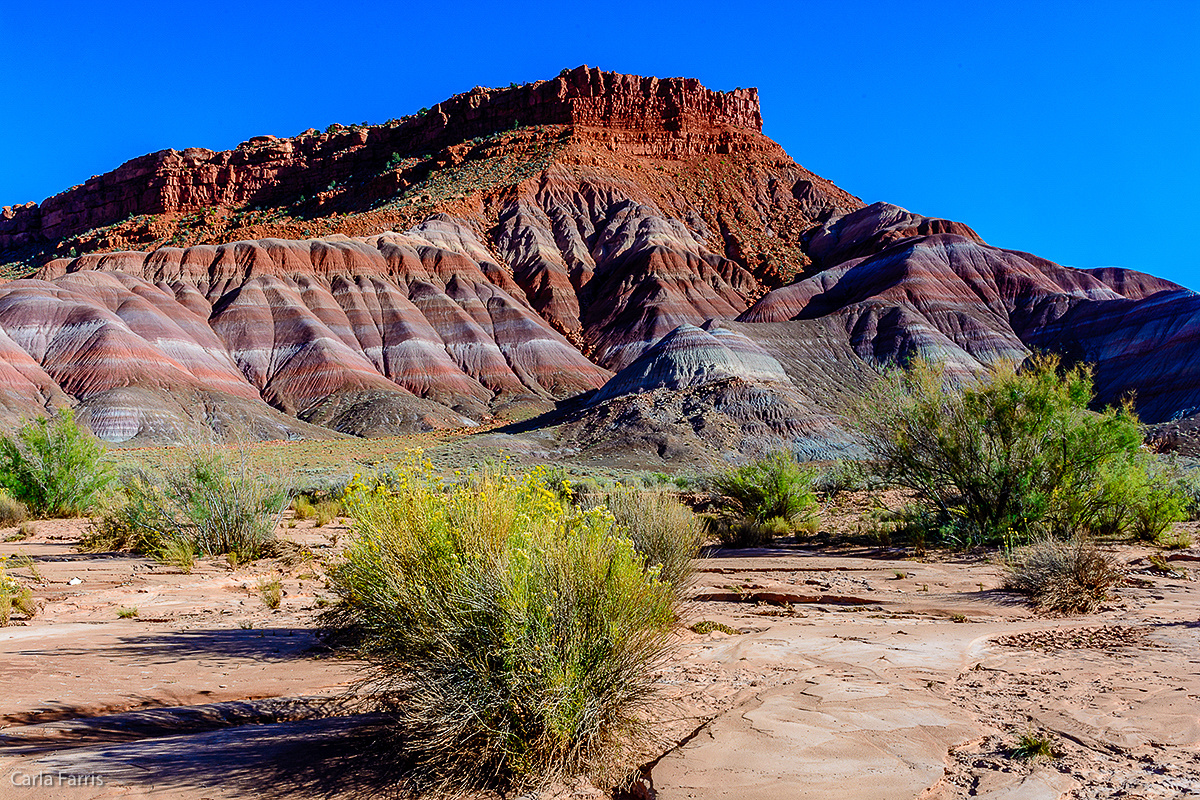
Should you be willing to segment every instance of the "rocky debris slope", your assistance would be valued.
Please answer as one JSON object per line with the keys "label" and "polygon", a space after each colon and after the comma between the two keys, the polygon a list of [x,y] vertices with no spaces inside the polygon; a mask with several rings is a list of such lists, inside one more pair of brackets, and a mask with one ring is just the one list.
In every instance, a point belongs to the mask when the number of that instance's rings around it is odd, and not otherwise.
{"label": "rocky debris slope", "polygon": [[615,375],[596,395],[593,404],[621,395],[643,393],[660,388],[679,389],[703,385],[731,378],[740,378],[754,382],[787,383],[788,378],[781,364],[750,339],[726,328],[711,325],[708,331],[686,324],[672,331],[638,359]]}
{"label": "rocky debris slope", "polygon": [[819,460],[863,456],[861,447],[847,428],[846,415],[862,391],[877,377],[874,369],[854,352],[842,331],[824,319],[775,323],[746,324],[729,321],[707,323],[701,328],[683,325],[614,376],[600,391],[571,406],[506,430],[532,439],[557,456],[626,464],[638,468],[653,466],[676,469],[721,463],[732,456],[755,456],[786,448],[806,458]]}

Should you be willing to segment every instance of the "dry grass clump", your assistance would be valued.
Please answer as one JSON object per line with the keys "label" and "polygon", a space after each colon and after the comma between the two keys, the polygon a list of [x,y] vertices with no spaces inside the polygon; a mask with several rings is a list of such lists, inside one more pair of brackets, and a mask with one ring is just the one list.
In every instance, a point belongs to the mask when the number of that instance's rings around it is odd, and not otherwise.
{"label": "dry grass clump", "polygon": [[306,495],[299,495],[293,500],[292,507],[294,514],[294,519],[299,520],[306,520],[315,516],[315,507],[310,497]]}
{"label": "dry grass clump", "polygon": [[293,502],[292,506],[295,520],[315,519],[315,527],[322,527],[340,518],[344,513],[341,502],[334,498],[326,498],[314,501],[315,498],[308,495],[299,495]]}
{"label": "dry grass clump", "polygon": [[16,610],[27,618],[31,618],[37,613],[37,607],[30,589],[21,585],[19,581],[8,574],[8,556],[0,556],[0,626],[8,625],[11,620],[12,612]]}
{"label": "dry grass clump", "polygon": [[778,452],[753,462],[710,477],[707,482],[713,493],[717,512],[707,520],[709,531],[727,545],[734,547],[749,547],[769,544],[777,538],[793,535],[799,532],[815,532],[819,517],[819,510],[812,486],[817,471],[799,465],[790,453]]}
{"label": "dry grass clump", "polygon": [[1164,549],[1172,550],[1185,549],[1190,548],[1193,544],[1193,538],[1190,532],[1184,529],[1178,528],[1172,528],[1158,534],[1153,543]]}
{"label": "dry grass clump", "polygon": [[1102,552],[1091,542],[1078,537],[1067,541],[1046,538],[1013,550],[1005,566],[1005,587],[1028,595],[1040,611],[1065,614],[1091,613],[1109,596],[1111,590],[1124,580],[1124,572],[1112,557]]}
{"label": "dry grass clump", "polygon": [[332,499],[328,499],[317,502],[314,510],[315,522],[316,527],[322,527],[335,521],[343,515],[343,508],[339,501]]}
{"label": "dry grass clump", "polygon": [[661,567],[661,577],[681,592],[694,576],[694,561],[703,543],[703,527],[695,514],[672,494],[659,490],[618,489],[592,496],[589,502],[591,506],[602,505],[612,514],[619,531],[631,539],[636,549],[646,557],[647,567]]}
{"label": "dry grass clump", "polygon": [[19,525],[28,518],[28,510],[24,503],[14,498],[6,491],[0,490],[0,527],[14,527]]}
{"label": "dry grass clump", "polygon": [[542,468],[519,478],[503,472],[485,472],[448,487],[431,476],[428,463],[411,462],[390,476],[387,486],[352,485],[345,498],[356,536],[329,576],[339,602],[325,612],[324,621],[372,665],[363,691],[388,710],[413,789],[452,793],[487,788],[512,793],[584,773],[602,781],[620,779],[630,767],[630,749],[645,738],[644,710],[655,694],[654,670],[671,646],[678,598],[661,565],[650,566],[603,505],[583,510],[569,500],[569,490],[550,484]]}
{"label": "dry grass clump", "polygon": [[265,578],[260,581],[258,587],[260,596],[266,606],[274,611],[281,606],[283,592],[281,580],[277,577],[273,578]]}
{"label": "dry grass clump", "polygon": [[196,554],[209,556],[228,555],[232,563],[244,563],[273,553],[275,545],[275,530],[290,499],[285,486],[252,467],[243,453],[232,453],[216,447],[193,446],[184,451],[181,463],[155,474],[139,469],[123,474],[120,483],[121,489],[117,501],[103,512],[82,544],[86,550],[128,550],[155,556],[189,570]]}

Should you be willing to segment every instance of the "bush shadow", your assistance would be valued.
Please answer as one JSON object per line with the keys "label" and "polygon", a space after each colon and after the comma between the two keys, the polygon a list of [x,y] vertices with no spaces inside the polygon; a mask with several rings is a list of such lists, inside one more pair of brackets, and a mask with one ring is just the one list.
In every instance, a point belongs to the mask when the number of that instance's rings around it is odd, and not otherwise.
{"label": "bush shadow", "polygon": [[14,655],[51,658],[98,656],[111,658],[126,657],[140,660],[149,664],[166,663],[207,658],[241,658],[259,661],[276,662],[312,657],[313,653],[324,649],[319,633],[302,627],[283,628],[212,629],[140,633],[117,636],[115,643],[83,647],[62,647],[30,648],[14,651]]}

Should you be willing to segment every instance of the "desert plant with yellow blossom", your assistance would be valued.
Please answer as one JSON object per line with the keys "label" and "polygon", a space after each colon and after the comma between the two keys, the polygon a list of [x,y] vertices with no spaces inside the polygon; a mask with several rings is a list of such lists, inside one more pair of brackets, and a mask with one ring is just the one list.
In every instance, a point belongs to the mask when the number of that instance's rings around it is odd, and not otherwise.
{"label": "desert plant with yellow blossom", "polygon": [[677,594],[658,564],[651,567],[603,506],[582,510],[573,504],[569,486],[555,485],[542,468],[517,476],[502,467],[487,469],[445,483],[417,453],[382,480],[354,479],[342,500],[354,524],[354,539],[330,576],[338,601],[323,618],[371,664],[365,691],[389,710],[414,784],[453,792],[488,787],[510,792],[581,773],[607,779],[629,768],[629,750],[643,732],[646,706],[654,696],[653,670],[668,651],[676,618]]}

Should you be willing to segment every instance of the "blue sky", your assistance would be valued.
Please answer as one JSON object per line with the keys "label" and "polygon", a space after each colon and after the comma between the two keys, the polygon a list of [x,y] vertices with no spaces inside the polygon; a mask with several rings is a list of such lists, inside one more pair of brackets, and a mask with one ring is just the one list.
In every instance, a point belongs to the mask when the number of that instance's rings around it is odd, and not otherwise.
{"label": "blue sky", "polygon": [[251,2],[79,3],[70,0],[54,4],[0,3],[0,60],[6,84],[0,104],[0,205],[40,200],[147,151],[195,146],[224,150],[256,134],[290,135],[334,122],[378,122],[416,110],[471,87],[543,79],[581,63],[629,73],[697,77],[713,89],[759,86],[767,132],[798,161],[867,201],[886,200],[921,213],[965,221],[990,242],[1081,267],[1116,265],[1147,271],[1200,290],[1200,261],[1193,248],[1200,202],[1200,2],[812,3],[519,3]]}

